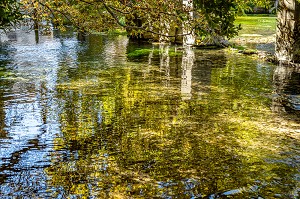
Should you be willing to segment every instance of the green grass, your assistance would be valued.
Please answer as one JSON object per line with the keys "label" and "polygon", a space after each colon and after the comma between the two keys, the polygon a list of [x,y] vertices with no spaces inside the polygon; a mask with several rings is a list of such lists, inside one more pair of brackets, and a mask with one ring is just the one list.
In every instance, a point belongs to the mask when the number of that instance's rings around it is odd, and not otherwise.
{"label": "green grass", "polygon": [[252,15],[248,16],[241,16],[236,19],[235,23],[236,25],[241,24],[242,30],[238,31],[240,36],[244,34],[258,34],[264,36],[269,36],[275,34],[276,26],[276,16],[269,16]]}
{"label": "green grass", "polygon": [[108,33],[110,35],[127,35],[127,33],[125,29],[115,29],[113,30],[109,30]]}

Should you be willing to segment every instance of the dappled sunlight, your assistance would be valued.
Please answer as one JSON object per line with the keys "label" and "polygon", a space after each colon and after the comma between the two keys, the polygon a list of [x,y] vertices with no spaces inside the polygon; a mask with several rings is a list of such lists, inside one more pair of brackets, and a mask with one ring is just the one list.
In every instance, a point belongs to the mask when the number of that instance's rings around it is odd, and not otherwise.
{"label": "dappled sunlight", "polygon": [[[2,159],[0,170],[4,174],[1,192],[8,189],[12,180],[17,176],[25,175],[26,168],[42,173],[43,180],[38,184],[37,179],[29,177],[28,181],[36,184],[37,195],[52,198],[66,197],[95,198],[201,198],[223,193],[230,197],[248,198],[261,196],[272,198],[276,193],[288,198],[297,194],[292,195],[299,185],[298,149],[299,145],[299,123],[297,113],[289,111],[280,100],[273,100],[274,92],[280,91],[280,86],[274,89],[273,77],[275,66],[260,62],[253,58],[227,50],[182,49],[175,52],[175,47],[164,45],[148,45],[134,44],[128,45],[126,37],[109,38],[105,36],[94,36],[86,43],[75,44],[79,47],[69,46],[70,53],[61,54],[52,68],[57,74],[32,83],[23,89],[16,89],[18,84],[18,71],[26,71],[23,65],[6,72],[16,73],[16,79],[0,78],[4,85],[0,90],[0,116],[4,123],[0,123],[1,141],[12,148]],[[30,118],[20,117],[22,111],[31,113],[38,122],[28,129],[22,129],[22,123],[28,122]],[[28,135],[32,127],[36,133],[20,142],[12,136],[16,125],[19,133]],[[31,157],[30,153],[37,154],[35,162],[41,162],[39,169],[22,160]],[[43,70],[37,68],[41,65],[32,65],[35,75],[45,76]],[[28,183],[20,182],[17,186],[21,189],[29,187]],[[13,112],[9,109],[18,105],[23,109]],[[272,107],[278,107],[282,112],[274,112]],[[111,49],[103,48],[107,41]],[[28,103],[27,109],[18,104]],[[31,96],[31,101],[27,101],[26,96]],[[15,90],[8,89],[15,84]],[[61,43],[56,50],[61,51]],[[10,196],[18,196],[12,191]],[[52,92],[46,96],[47,89]],[[25,73],[22,77],[30,76]]]}
{"label": "dappled sunlight", "polygon": [[264,51],[274,54],[275,53],[276,25],[276,18],[275,16],[269,17],[253,16],[249,15],[250,16],[242,16],[238,17],[234,24],[241,24],[242,30],[240,30],[238,36],[235,37],[231,39],[231,42],[243,48],[248,48],[257,50]]}

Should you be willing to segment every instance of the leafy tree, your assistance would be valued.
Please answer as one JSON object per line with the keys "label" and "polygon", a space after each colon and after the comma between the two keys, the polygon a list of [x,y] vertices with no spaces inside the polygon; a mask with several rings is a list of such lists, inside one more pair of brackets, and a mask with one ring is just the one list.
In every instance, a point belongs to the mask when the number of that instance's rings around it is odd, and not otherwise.
{"label": "leafy tree", "polygon": [[[194,33],[203,37],[214,35],[219,35],[223,37],[232,37],[237,33],[238,27],[233,25],[235,9],[235,5],[233,1],[212,1],[213,3],[209,1],[204,1],[205,6],[196,0],[193,6],[184,5],[182,0],[90,0],[57,0],[53,1],[41,0],[23,0],[24,11],[32,18],[41,21],[51,21],[54,25],[63,29],[67,23],[71,24],[80,32],[106,31],[120,26],[126,29],[130,35],[137,37],[149,34],[152,38],[158,35],[161,37],[174,38],[189,34]],[[183,32],[181,29],[184,24],[188,32]]]}
{"label": "leafy tree", "polygon": [[19,5],[18,1],[14,0],[1,0],[0,3],[0,29],[4,29],[11,25],[12,25],[17,22],[17,20],[21,19],[21,15],[19,11]]}
{"label": "leafy tree", "polygon": [[263,7],[268,9],[276,2],[272,0],[235,0],[238,7],[239,14],[245,14],[245,11],[252,11],[253,7],[257,6],[258,7]]}
{"label": "leafy tree", "polygon": [[[245,1],[239,0],[231,0],[227,1],[223,0],[218,1],[204,0],[194,0],[192,6],[186,6],[182,0],[84,0],[57,0],[53,1],[47,0],[22,0],[22,12],[36,23],[34,29],[38,29],[38,25],[42,22],[48,22],[45,28],[49,28],[50,23],[61,29],[65,29],[65,25],[71,25],[82,33],[95,31],[100,32],[110,30],[120,26],[126,29],[131,36],[138,37],[143,37],[148,34],[148,37],[154,38],[158,35],[161,37],[172,38],[176,42],[176,38],[184,35],[194,33],[202,38],[212,37],[215,38],[219,36],[222,38],[226,37],[230,38],[237,34],[238,28],[233,24],[237,10],[245,10],[249,9],[251,5],[267,5],[271,0],[249,0]],[[10,24],[20,18],[18,3],[14,0],[4,0],[0,3],[1,23],[1,27]],[[189,31],[183,33],[181,29],[184,24]]]}
{"label": "leafy tree", "polygon": [[236,35],[239,28],[239,27],[234,26],[233,22],[234,22],[237,9],[237,5],[235,0],[220,0],[216,1],[208,0],[195,0],[194,3],[197,10],[204,18],[204,21],[206,21],[206,27],[201,27],[200,24],[197,24],[198,35],[210,35],[215,36],[232,37]]}

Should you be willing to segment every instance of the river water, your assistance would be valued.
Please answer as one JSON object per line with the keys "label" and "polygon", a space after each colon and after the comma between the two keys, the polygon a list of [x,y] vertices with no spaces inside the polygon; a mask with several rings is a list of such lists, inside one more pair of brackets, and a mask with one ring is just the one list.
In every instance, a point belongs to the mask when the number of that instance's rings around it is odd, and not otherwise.
{"label": "river water", "polygon": [[17,32],[7,36],[1,34],[0,59],[0,198],[175,198],[298,198],[300,194],[300,124],[299,119],[300,69],[272,65],[229,49],[214,50],[194,49],[182,49],[175,46],[138,44],[129,42],[126,36],[90,35],[85,42],[79,42],[73,34],[42,36],[37,44],[33,32]]}

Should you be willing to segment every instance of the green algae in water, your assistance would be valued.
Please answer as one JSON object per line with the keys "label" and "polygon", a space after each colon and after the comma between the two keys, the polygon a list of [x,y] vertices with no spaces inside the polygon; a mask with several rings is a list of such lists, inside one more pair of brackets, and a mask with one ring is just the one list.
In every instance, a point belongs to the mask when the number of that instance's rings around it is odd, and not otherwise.
{"label": "green algae in water", "polygon": [[[280,195],[284,198],[296,198],[299,185],[299,167],[298,163],[299,135],[299,121],[290,115],[284,116],[271,110],[276,105],[273,98],[274,86],[273,79],[275,67],[236,53],[224,50],[205,50],[185,51],[179,56],[171,56],[158,46],[154,47],[154,56],[143,55],[148,59],[131,62],[127,59],[129,45],[120,45],[127,42],[126,38],[109,38],[98,36],[80,49],[67,47],[59,57],[59,62],[52,66],[55,70],[53,81],[47,82],[47,78],[43,78],[41,83],[30,82],[31,88],[26,90],[27,84],[8,84],[5,92],[9,94],[31,92],[34,102],[23,107],[24,101],[5,101],[5,96],[0,103],[6,108],[3,115],[18,103],[18,111],[30,106],[30,112],[41,122],[34,126],[34,132],[39,130],[42,138],[47,137],[46,145],[38,136],[27,145],[35,153],[41,152],[41,156],[45,157],[44,149],[50,150],[46,155],[47,159],[42,159],[46,166],[38,169],[23,166],[20,173],[15,169],[19,164],[14,165],[14,173],[5,166],[4,170],[14,176],[24,175],[30,183],[30,190],[37,190],[34,196],[54,198],[61,194],[65,197],[95,198],[188,198],[221,196],[225,194],[233,198],[271,198]],[[5,127],[6,131],[13,131],[16,124],[24,125],[23,118],[7,114],[14,121]],[[28,184],[18,184],[6,178],[4,186],[18,187],[19,190],[28,190]],[[28,163],[29,152],[17,156]],[[141,50],[141,46],[130,45],[131,51]],[[39,186],[34,177],[41,181],[40,176],[44,177],[43,186]],[[13,157],[6,159],[13,164],[19,160]],[[21,133],[30,133],[21,125]],[[25,76],[29,75],[27,70],[22,70]],[[32,192],[22,194],[30,197]],[[27,167],[34,170],[29,173]],[[11,190],[10,195],[17,194]]]}
{"label": "green algae in water", "polygon": [[[128,57],[131,58],[138,58],[146,56],[148,56],[150,53],[157,56],[158,55],[163,52],[159,49],[138,49],[136,50],[135,50],[127,54]],[[168,54],[170,57],[182,55],[182,51],[175,51],[170,50],[168,53]]]}
{"label": "green algae in water", "polygon": [[[82,97],[78,98],[75,91],[73,99],[84,105],[81,109],[72,104],[69,108],[81,113],[77,118],[85,118],[90,122],[88,126],[97,126],[96,112],[102,112],[102,118],[101,131],[97,132],[96,128],[89,129],[81,128],[66,128],[73,124],[64,119],[64,137],[73,139],[65,142],[76,142],[80,157],[90,157],[78,164],[79,169],[89,164],[93,170],[87,170],[87,176],[95,176],[101,188],[109,184],[111,197],[125,197],[129,196],[142,197],[162,196],[161,191],[170,196],[190,197],[190,194],[199,193],[203,196],[208,196],[213,193],[223,192],[241,197],[253,197],[259,194],[265,197],[271,197],[275,194],[268,192],[271,188],[274,192],[283,194],[288,190],[280,184],[288,183],[292,186],[296,186],[297,181],[293,180],[294,168],[289,169],[290,174],[286,172],[288,166],[270,162],[281,158],[280,153],[289,149],[277,139],[280,135],[276,115],[269,110],[271,100],[265,96],[272,93],[272,66],[263,67],[257,70],[256,61],[250,58],[231,53],[224,55],[225,51],[196,51],[197,62],[193,67],[192,97],[187,100],[182,95],[182,78],[174,71],[176,64],[172,65],[170,69],[172,76],[165,76],[164,72],[159,72],[159,68],[151,70],[143,70],[148,67],[146,63],[140,63],[140,67],[126,67],[110,69],[107,77],[102,76],[94,85],[85,84],[85,88],[80,90]],[[49,175],[54,176],[54,180],[67,187],[66,178],[56,177],[55,173],[49,171]],[[67,172],[67,163],[51,169]],[[183,192],[188,183],[193,187],[187,192]],[[80,81],[71,83],[77,88],[81,87]],[[103,170],[105,162],[109,162],[108,170]],[[278,169],[284,169],[284,175],[274,171]],[[204,78],[200,78],[204,71],[210,76]],[[94,153],[93,148],[104,148],[100,151]],[[86,152],[87,142],[90,147],[90,152]],[[99,191],[99,196],[105,196],[105,192]],[[250,187],[258,187],[256,191],[251,191]],[[80,126],[86,126],[86,122],[80,122]],[[66,94],[63,89],[59,91],[62,95]],[[279,186],[274,186],[274,182],[280,182]],[[101,102],[95,107],[94,101]],[[103,146],[101,139],[107,140]],[[76,189],[79,190],[83,188],[78,185]],[[71,117],[65,112],[64,117]],[[111,81],[108,85],[106,77]],[[287,174],[291,178],[284,178]],[[74,173],[74,177],[79,177]],[[218,186],[214,187],[215,182]]]}
{"label": "green algae in water", "polygon": [[11,79],[12,79],[16,77],[14,73],[13,72],[9,72],[3,69],[2,71],[0,68],[0,78]]}

